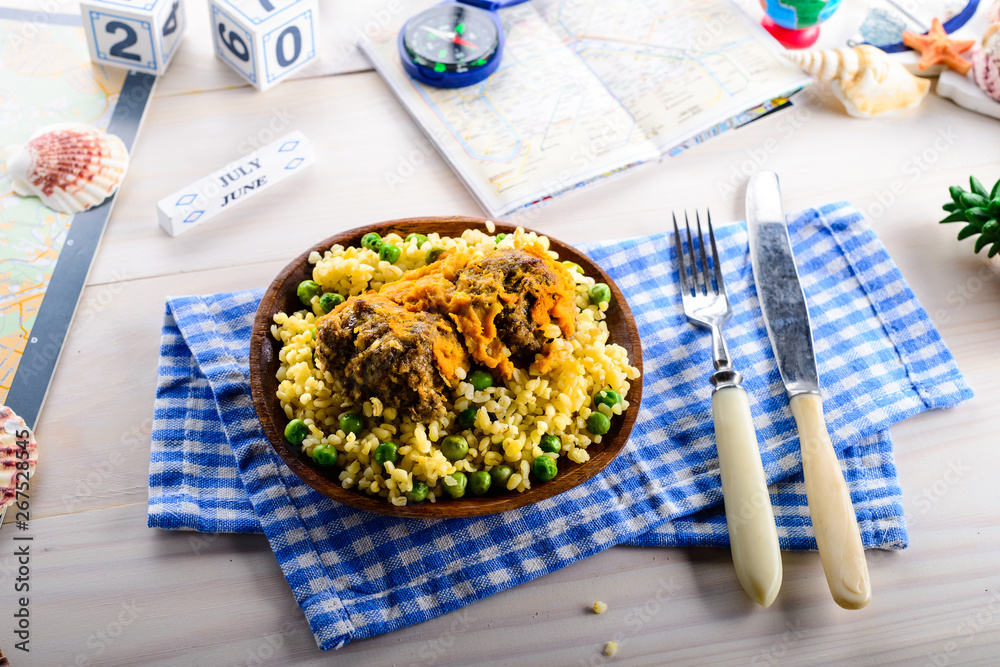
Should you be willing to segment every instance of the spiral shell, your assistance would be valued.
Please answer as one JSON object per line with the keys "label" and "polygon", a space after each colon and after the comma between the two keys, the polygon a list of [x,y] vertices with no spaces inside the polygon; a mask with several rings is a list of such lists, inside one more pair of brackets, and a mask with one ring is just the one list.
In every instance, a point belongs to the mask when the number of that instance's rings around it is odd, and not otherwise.
{"label": "spiral shell", "polygon": [[830,83],[832,92],[843,103],[848,114],[855,117],[866,118],[886,116],[918,105],[928,93],[930,82],[916,77],[878,48],[868,45],[861,45],[853,47],[822,51],[786,52],[785,56],[820,81]]}
{"label": "spiral shell", "polygon": [[[37,460],[37,444],[32,433],[23,420],[7,407],[0,404],[0,509],[13,504],[20,484],[33,474]],[[27,473],[19,476],[19,472]]]}
{"label": "spiral shell", "polygon": [[18,195],[39,197],[46,206],[64,213],[77,213],[98,205],[114,193],[122,182],[128,166],[128,153],[121,139],[86,124],[66,123],[46,127],[36,132],[24,146],[8,146],[5,150],[8,174],[11,178],[14,190]]}
{"label": "spiral shell", "polygon": [[982,91],[993,100],[1000,102],[1000,25],[993,25],[988,29],[983,38],[981,47],[972,56],[972,72],[974,80]]}

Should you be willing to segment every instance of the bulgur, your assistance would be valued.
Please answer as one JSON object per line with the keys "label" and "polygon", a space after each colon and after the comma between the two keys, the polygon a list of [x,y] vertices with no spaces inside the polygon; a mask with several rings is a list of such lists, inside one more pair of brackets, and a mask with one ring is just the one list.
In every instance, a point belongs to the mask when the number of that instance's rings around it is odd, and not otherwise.
{"label": "bulgur", "polygon": [[[356,488],[402,507],[418,482],[427,483],[429,502],[439,501],[453,473],[491,469],[504,463],[514,470],[505,483],[508,490],[523,492],[531,487],[530,473],[535,458],[545,455],[539,444],[545,434],[560,436],[563,451],[548,456],[564,456],[578,465],[590,459],[587,449],[602,438],[587,430],[587,418],[597,409],[611,418],[627,411],[629,384],[640,376],[638,369],[630,365],[625,348],[609,342],[605,316],[608,303],[590,304],[589,291],[596,281],[576,271],[569,271],[575,282],[576,332],[566,339],[555,325],[545,328],[550,349],[544,374],[533,362],[528,368],[514,368],[509,380],[478,390],[463,376],[452,389],[446,415],[423,424],[373,398],[355,405],[331,373],[318,370],[314,357],[316,320],[324,314],[319,295],[311,297],[309,309],[275,315],[271,333],[280,343],[277,396],[288,419],[300,419],[308,429],[301,446],[308,456],[319,446],[345,454],[331,471],[345,488]],[[335,292],[346,298],[377,289],[428,263],[427,243],[444,250],[457,249],[484,253],[525,243],[537,243],[557,262],[546,237],[519,229],[501,239],[478,230],[467,230],[459,237],[444,237],[432,232],[426,240],[389,233],[382,240],[401,249],[396,263],[380,260],[377,252],[367,248],[334,246],[324,253],[311,253],[312,278],[325,293]],[[439,446],[445,437],[458,434],[467,438],[468,455],[452,462],[442,453]],[[386,440],[395,443],[399,452],[395,462],[376,463],[375,450]],[[612,409],[591,400],[599,390],[615,391],[624,399]],[[365,424],[359,433],[344,433],[339,422],[347,414],[357,414]],[[471,408],[476,416],[472,427],[462,428],[457,416]]]}

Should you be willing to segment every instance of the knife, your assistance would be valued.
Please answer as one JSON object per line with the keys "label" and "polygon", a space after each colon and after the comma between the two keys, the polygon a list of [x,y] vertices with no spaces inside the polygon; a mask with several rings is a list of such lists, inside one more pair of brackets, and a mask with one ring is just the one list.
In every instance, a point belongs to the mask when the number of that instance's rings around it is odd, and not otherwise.
{"label": "knife", "polygon": [[799,433],[808,505],[827,582],[836,603],[845,609],[861,609],[870,602],[871,595],[868,569],[855,513],[844,477],[825,424],[810,321],[785,222],[778,178],[774,172],[760,172],[751,177],[747,187],[746,210],[753,275],[768,334]]}

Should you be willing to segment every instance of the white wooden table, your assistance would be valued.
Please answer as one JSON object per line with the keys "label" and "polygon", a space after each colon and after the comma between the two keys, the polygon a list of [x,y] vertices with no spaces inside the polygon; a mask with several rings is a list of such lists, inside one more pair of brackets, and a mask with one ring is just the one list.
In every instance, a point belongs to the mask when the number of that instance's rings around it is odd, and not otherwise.
{"label": "white wooden table", "polygon": [[[475,204],[372,71],[287,82],[262,95],[242,85],[216,60],[185,59],[183,50],[157,92],[37,428],[42,460],[31,486],[30,654],[14,650],[16,556],[13,526],[0,530],[0,646],[15,666],[32,665],[426,664],[489,662],[515,665],[808,664],[834,662],[939,665],[997,662],[1000,651],[1000,453],[996,434],[1000,419],[1000,264],[972,255],[972,241],[956,242],[956,227],[937,225],[949,184],[966,184],[970,172],[991,185],[1000,175],[1000,124],[931,95],[915,113],[883,122],[847,118],[835,102],[807,93],[795,109],[722,136],[675,159],[547,206],[531,224],[569,243],[662,231],[669,211],[711,205],[716,220],[741,218],[746,176],[760,167],[780,172],[787,211],[847,199],[870,216],[874,228],[949,344],[977,397],[954,410],[925,413],[892,428],[911,543],[902,553],[868,552],[874,601],[863,611],[846,612],[832,603],[816,553],[785,553],[782,593],[771,609],[758,608],[742,593],[727,550],[616,548],[431,621],[322,653],[316,645],[263,536],[174,533],[145,528],[151,415],[165,296],[264,287],[285,263],[317,240],[363,223],[424,214],[479,214]],[[284,119],[316,142],[318,162],[301,175],[256,197],[252,204],[172,239],[158,229],[155,201],[238,155],[240,144]],[[386,179],[419,152],[422,158],[412,174],[391,188]],[[608,639],[618,639],[619,655],[606,659],[601,650]],[[597,598],[610,606],[601,617],[587,611]],[[194,23],[205,8],[187,2]]]}

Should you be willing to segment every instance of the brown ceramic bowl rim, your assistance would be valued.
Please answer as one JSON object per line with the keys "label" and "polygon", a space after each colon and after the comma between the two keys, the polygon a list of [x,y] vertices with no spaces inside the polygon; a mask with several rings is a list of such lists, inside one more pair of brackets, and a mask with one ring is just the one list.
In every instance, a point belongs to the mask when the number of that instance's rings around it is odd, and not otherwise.
{"label": "brown ceramic bowl rim", "polygon": [[[291,300],[300,281],[312,277],[308,258],[312,252],[322,253],[334,245],[359,245],[360,238],[369,232],[388,233],[434,232],[446,225],[463,225],[462,229],[473,228],[488,232],[485,218],[462,216],[408,218],[377,223],[344,231],[317,243],[286,266],[271,283],[260,302],[253,324],[250,345],[249,368],[253,405],[270,445],[292,472],[313,489],[331,499],[361,510],[403,517],[435,518],[480,516],[511,510],[538,502],[574,488],[600,473],[625,446],[639,411],[643,381],[632,382],[628,394],[629,408],[623,415],[612,420],[612,427],[599,444],[591,444],[587,450],[592,459],[582,464],[560,465],[559,476],[542,484],[533,478],[530,490],[475,497],[469,494],[462,498],[393,506],[387,499],[354,489],[344,489],[336,479],[327,476],[322,468],[283,437],[288,420],[276,395],[279,342],[270,334],[274,315],[281,310],[281,304]],[[571,246],[550,237],[550,249],[557,251],[561,260],[576,261],[590,277],[609,285],[613,296],[606,321],[616,323],[609,342],[620,344],[628,350],[630,363],[642,372],[642,356],[637,329],[630,308],[616,284],[597,264]],[[517,227],[495,222],[496,233],[512,233]],[[445,236],[461,234],[449,230]],[[302,310],[301,304],[290,310]]]}

